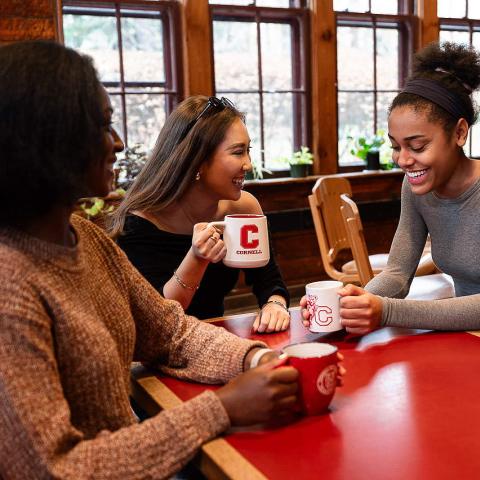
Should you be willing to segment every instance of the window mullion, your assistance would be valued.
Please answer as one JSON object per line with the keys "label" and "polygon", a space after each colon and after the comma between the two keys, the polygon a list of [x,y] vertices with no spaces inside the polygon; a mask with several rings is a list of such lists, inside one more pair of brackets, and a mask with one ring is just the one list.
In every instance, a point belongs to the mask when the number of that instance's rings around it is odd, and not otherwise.
{"label": "window mullion", "polygon": [[[171,52],[171,45],[170,41],[171,37],[171,33],[169,27],[168,22],[165,22],[163,14],[162,17],[162,23],[163,45],[163,58],[164,62],[165,82],[168,90],[173,90],[173,74],[171,56],[170,58],[169,52]],[[172,95],[165,93],[163,96],[164,100],[164,104],[166,107],[166,115],[168,116],[173,109]]]}
{"label": "window mullion", "polygon": [[373,113],[374,133],[378,130],[377,120],[377,29],[375,17],[372,17],[373,29],[373,72]]}
{"label": "window mullion", "polygon": [[259,96],[260,135],[261,164],[265,167],[265,146],[264,123],[263,93],[263,82],[262,63],[261,40],[261,36],[260,19],[257,11],[255,16],[257,36],[257,44],[258,66],[258,74]]}
{"label": "window mullion", "polygon": [[123,57],[123,42],[122,37],[121,18],[121,14],[119,2],[115,2],[115,13],[117,30],[118,46],[119,51],[120,83],[120,99],[121,97],[123,123],[124,137],[125,144],[128,145],[127,113],[126,109],[125,86],[124,64]]}
{"label": "window mullion", "polygon": [[[403,76],[403,59],[405,63],[406,70],[411,51],[410,44],[411,32],[409,28],[412,24],[412,0],[398,0],[396,14],[372,13],[373,0],[368,0],[369,11],[364,13],[352,12],[336,12],[336,26],[358,29],[369,29],[374,38],[370,37],[373,41],[369,48],[374,50],[368,55],[373,55],[373,79],[372,84],[366,86],[365,90],[354,90],[354,85],[350,88],[337,89],[337,102],[340,100],[345,101],[348,109],[348,94],[342,94],[343,91],[349,91],[370,94],[363,97],[362,104],[368,101],[368,116],[362,115],[361,121],[368,133],[369,125],[373,126],[374,134],[383,124],[379,126],[380,121],[384,121],[383,111],[378,110],[383,106],[383,90],[379,89],[380,75],[383,71],[378,56],[384,42],[389,42],[390,36],[380,35],[388,29],[398,32],[398,63],[399,87]],[[349,115],[347,111],[344,118],[339,116],[338,133],[347,134],[360,120],[359,116]],[[347,152],[347,139],[342,136],[339,140],[339,152]],[[337,70],[349,76],[348,64],[337,63]],[[340,158],[340,167],[348,166],[354,159],[347,156]],[[396,91],[399,89],[387,89],[386,93]],[[368,117],[372,122],[364,124]],[[361,132],[355,132],[354,136],[361,135]],[[341,61],[337,57],[337,62]]]}
{"label": "window mullion", "polygon": [[[293,57],[292,62],[292,90],[304,90],[304,85],[302,85],[303,76],[302,67],[299,60],[301,58],[299,44],[299,38],[298,25],[291,24],[291,41]],[[293,112],[292,121],[293,139],[294,149],[300,149],[299,148],[303,142],[301,135],[303,130],[302,126],[302,117],[300,113],[300,106],[304,101],[304,95],[302,94],[292,92],[292,108]]]}

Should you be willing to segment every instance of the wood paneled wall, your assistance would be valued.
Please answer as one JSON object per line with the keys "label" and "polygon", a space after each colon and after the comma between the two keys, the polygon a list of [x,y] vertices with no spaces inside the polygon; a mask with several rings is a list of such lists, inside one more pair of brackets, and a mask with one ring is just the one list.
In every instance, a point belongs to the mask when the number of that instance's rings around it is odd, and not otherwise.
{"label": "wood paneled wall", "polygon": [[0,44],[30,39],[44,39],[53,40],[57,38],[56,4],[55,0],[0,0]]}

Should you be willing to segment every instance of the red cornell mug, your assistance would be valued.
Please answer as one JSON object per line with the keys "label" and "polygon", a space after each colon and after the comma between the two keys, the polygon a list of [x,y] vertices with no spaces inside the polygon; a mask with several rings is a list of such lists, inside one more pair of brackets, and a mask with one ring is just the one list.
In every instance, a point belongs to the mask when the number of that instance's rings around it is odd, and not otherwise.
{"label": "red cornell mug", "polygon": [[283,352],[287,354],[288,358],[285,363],[292,366],[298,370],[299,374],[299,406],[302,412],[308,415],[317,415],[326,411],[332,399],[336,389],[338,369],[337,347],[324,343],[309,342],[305,343],[292,344],[283,348]]}

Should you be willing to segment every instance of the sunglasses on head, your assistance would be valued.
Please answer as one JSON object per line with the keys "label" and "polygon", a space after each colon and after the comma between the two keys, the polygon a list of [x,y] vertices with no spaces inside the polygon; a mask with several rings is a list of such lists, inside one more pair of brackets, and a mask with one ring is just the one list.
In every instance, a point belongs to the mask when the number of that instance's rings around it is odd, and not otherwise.
{"label": "sunglasses on head", "polygon": [[188,124],[181,138],[182,141],[198,121],[198,120],[207,115],[210,111],[215,111],[219,112],[226,108],[235,109],[235,105],[228,99],[224,97],[219,98],[211,96],[208,100],[201,112]]}

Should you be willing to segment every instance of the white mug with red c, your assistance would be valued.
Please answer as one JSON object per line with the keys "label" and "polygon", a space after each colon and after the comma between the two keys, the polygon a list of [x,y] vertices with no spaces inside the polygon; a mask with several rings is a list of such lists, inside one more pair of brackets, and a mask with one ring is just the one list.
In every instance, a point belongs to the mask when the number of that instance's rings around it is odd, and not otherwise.
{"label": "white mug with red c", "polygon": [[264,215],[254,214],[235,214],[225,216],[224,221],[217,221],[208,223],[211,226],[223,228],[223,238],[227,251],[226,255],[223,260],[224,264],[230,267],[239,268],[255,268],[265,266],[269,261],[270,255],[268,233],[267,219]]}
{"label": "white mug with red c", "polygon": [[339,281],[318,281],[306,285],[307,309],[310,315],[310,323],[309,330],[316,333],[325,332],[332,332],[340,330],[344,327],[341,325],[338,289],[343,288],[343,283]]}

